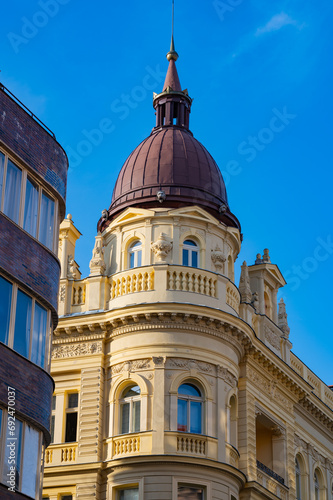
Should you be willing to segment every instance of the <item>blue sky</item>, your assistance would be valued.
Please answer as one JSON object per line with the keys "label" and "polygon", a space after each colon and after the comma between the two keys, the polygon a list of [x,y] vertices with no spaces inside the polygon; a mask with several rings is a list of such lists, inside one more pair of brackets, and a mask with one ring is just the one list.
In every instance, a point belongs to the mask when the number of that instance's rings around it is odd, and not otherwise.
{"label": "blue sky", "polygon": [[[252,265],[257,253],[268,247],[273,260],[285,275],[288,284],[280,294],[286,301],[294,352],[328,384],[333,384],[332,359],[333,346],[331,298],[333,259],[332,200],[332,68],[333,38],[331,26],[333,7],[331,0],[273,0],[224,0],[218,1],[176,0],[175,33],[176,48],[180,56],[177,65],[182,85],[194,99],[190,126],[196,138],[204,144],[218,163],[226,181],[230,207],[241,221],[244,240],[238,266],[245,260]],[[104,0],[94,3],[82,0],[17,0],[2,7],[0,47],[0,80],[54,131],[70,158],[67,199],[67,210],[83,235],[77,246],[76,258],[83,275],[87,275],[98,220],[103,209],[109,207],[116,176],[127,156],[150,132],[155,123],[151,92],[161,90],[167,66],[165,55],[169,47],[171,6],[166,2],[108,2]]]}

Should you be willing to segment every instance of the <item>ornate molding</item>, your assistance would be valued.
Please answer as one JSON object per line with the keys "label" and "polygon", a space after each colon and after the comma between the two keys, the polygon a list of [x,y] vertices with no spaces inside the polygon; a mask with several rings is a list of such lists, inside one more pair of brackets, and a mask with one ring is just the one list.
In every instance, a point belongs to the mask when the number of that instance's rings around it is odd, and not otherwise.
{"label": "ornate molding", "polygon": [[217,365],[217,373],[219,377],[223,379],[226,383],[232,387],[236,387],[237,385],[237,378],[226,368],[219,365]]}
{"label": "ornate molding", "polygon": [[249,368],[248,371],[248,378],[262,391],[260,392],[266,393],[269,398],[275,401],[285,408],[290,412],[294,411],[293,410],[293,406],[292,402],[277,389],[277,385],[278,385],[277,381],[273,379],[269,380],[260,375],[253,369]]}
{"label": "ornate molding", "polygon": [[214,367],[212,364],[198,361],[194,359],[178,358],[168,358],[167,363],[169,367],[185,368],[186,370],[196,369],[203,372],[208,373],[213,373]]}
{"label": "ornate molding", "polygon": [[167,236],[163,233],[161,233],[158,238],[155,242],[151,244],[151,248],[154,253],[160,262],[165,262],[165,260],[167,256],[171,251],[173,246],[173,242],[169,240]]}
{"label": "ornate molding", "polygon": [[60,286],[59,295],[59,300],[60,302],[64,302],[65,301],[66,289],[66,285],[62,285]]}
{"label": "ornate molding", "polygon": [[102,342],[96,342],[92,343],[82,343],[61,345],[53,346],[52,353],[52,359],[58,359],[62,358],[71,357],[81,356],[93,354],[98,354],[102,353]]}
{"label": "ornate molding", "polygon": [[224,254],[217,244],[214,251],[212,248],[211,253],[211,259],[217,271],[223,271],[224,267],[224,264],[226,260],[226,258],[224,255]]}
{"label": "ornate molding", "polygon": [[137,360],[131,360],[120,363],[113,365],[110,369],[111,375],[114,375],[119,374],[123,372],[133,372],[144,369],[151,369],[150,360],[151,359],[141,359]]}
{"label": "ornate molding", "polygon": [[266,325],[265,325],[264,329],[265,335],[265,339],[275,348],[279,350],[280,350],[280,336],[270,328]]}

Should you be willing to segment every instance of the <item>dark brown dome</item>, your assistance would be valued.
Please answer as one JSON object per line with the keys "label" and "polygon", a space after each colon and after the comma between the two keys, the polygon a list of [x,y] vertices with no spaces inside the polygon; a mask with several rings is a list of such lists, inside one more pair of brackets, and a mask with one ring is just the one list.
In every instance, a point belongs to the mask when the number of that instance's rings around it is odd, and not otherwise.
{"label": "dark brown dome", "polygon": [[[227,224],[238,227],[238,220],[229,212],[225,185],[220,171],[215,161],[202,144],[193,137],[191,133],[186,130],[174,127],[168,127],[151,134],[133,151],[124,164],[119,174],[113,193],[109,214],[112,219],[120,211],[130,206],[151,207],[155,206],[181,207],[179,206],[198,205],[207,209],[220,219],[229,218]],[[166,198],[161,205],[157,198],[157,191],[164,191]],[[224,204],[227,208],[224,214],[218,211]]]}
{"label": "dark brown dome", "polygon": [[103,211],[103,215],[98,224],[98,230],[103,231],[109,223],[113,219],[123,210],[129,207],[151,208],[158,207],[180,208],[184,206],[199,205],[229,226],[240,228],[239,222],[229,209],[226,190],[222,175],[215,161],[202,144],[194,138],[189,129],[189,122],[192,100],[188,95],[187,90],[182,91],[179,80],[174,58],[171,57],[162,93],[154,95],[154,107],[156,111],[156,126],[151,134],[133,151],[124,164],[120,172],[113,192],[111,205],[108,211]]}

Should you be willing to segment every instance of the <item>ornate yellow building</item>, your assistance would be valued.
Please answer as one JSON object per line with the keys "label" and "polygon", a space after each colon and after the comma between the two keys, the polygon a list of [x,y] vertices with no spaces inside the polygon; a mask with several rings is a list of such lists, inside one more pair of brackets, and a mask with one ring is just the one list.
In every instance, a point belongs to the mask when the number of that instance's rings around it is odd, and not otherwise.
{"label": "ornate yellow building", "polygon": [[156,125],[151,134],[132,152],[119,174],[109,210],[104,210],[99,223],[88,277],[82,279],[75,260],[75,245],[80,235],[69,215],[61,225],[59,255],[62,266],[59,301],[59,324],[54,336],[51,372],[55,382],[52,416],[52,443],[45,452],[44,497],[53,500],[239,500],[274,499],[331,500],[333,480],[333,392],[292,353],[285,304],[276,302],[278,289],[286,284],[278,266],[272,263],[267,248],[250,267],[243,263],[239,288],[234,282],[234,265],[240,250],[242,238],[239,222],[230,210],[222,177],[214,160],[188,129],[192,100],[180,85],[175,63],[177,55],[172,44],[168,57],[169,67],[163,91],[154,97]]}

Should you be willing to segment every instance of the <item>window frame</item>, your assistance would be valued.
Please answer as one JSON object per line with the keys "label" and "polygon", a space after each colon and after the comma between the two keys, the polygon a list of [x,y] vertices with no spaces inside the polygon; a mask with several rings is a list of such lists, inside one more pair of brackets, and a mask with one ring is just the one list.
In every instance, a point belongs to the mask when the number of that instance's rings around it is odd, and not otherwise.
{"label": "window frame", "polygon": [[[17,490],[15,486],[15,491],[25,494],[22,490],[23,475],[24,469],[24,458],[26,435],[26,431],[27,427],[31,427],[34,431],[38,433],[37,458],[36,463],[35,495],[34,499],[40,498],[41,487],[40,486],[40,481],[42,466],[41,467],[43,456],[43,437],[41,431],[33,426],[29,422],[15,418],[15,422],[20,421],[22,425],[22,433],[20,447],[21,445],[20,455],[19,484]],[[8,410],[2,407],[0,407],[2,411],[2,418],[0,430],[0,481],[3,485],[2,479],[4,468],[5,456],[4,449],[6,445],[6,436],[8,417]]]}
{"label": "window frame", "polygon": [[[79,402],[80,397],[79,392],[75,390],[71,390],[66,393],[66,397],[65,418],[65,423],[63,431],[63,443],[76,443],[78,440],[78,432],[79,404],[80,400]],[[76,422],[76,437],[75,441],[66,441],[67,423],[67,415],[70,414],[74,414],[72,413],[76,413],[77,417]],[[73,394],[77,394],[78,398],[77,405],[76,407],[69,407],[69,396]]]}
{"label": "window frame", "polygon": [[[200,247],[198,243],[195,239],[191,239],[191,235],[190,237],[186,237],[182,244],[181,255],[181,261],[183,266],[186,267],[192,267],[196,269],[200,269]],[[188,251],[188,264],[184,264],[184,251]],[[197,254],[196,255],[197,262],[197,266],[193,266],[193,253]],[[191,245],[187,243],[188,241],[192,243],[192,245]]]}
{"label": "window frame", "polygon": [[[51,336],[52,323],[51,320],[51,311],[44,306],[41,302],[21,288],[17,284],[0,273],[0,278],[10,283],[12,287],[9,325],[8,334],[8,340],[6,344],[8,347],[32,362],[37,366],[39,366],[47,372],[49,369],[49,362],[48,358],[49,348],[49,344],[48,340]],[[31,301],[30,335],[28,350],[28,356],[23,355],[14,349],[15,335],[15,328],[17,309],[17,299],[19,291],[27,296]],[[45,331],[44,354],[44,361],[43,365],[39,365],[32,360],[32,347],[34,328],[35,308],[36,304],[46,311],[46,326]]]}
{"label": "window frame", "polygon": [[[141,414],[142,406],[141,389],[137,383],[133,383],[125,386],[121,392],[119,399],[119,423],[118,427],[119,435],[133,434],[141,432]],[[122,408],[125,404],[129,404],[129,431],[123,433],[122,430],[123,419],[122,418]],[[140,413],[139,430],[133,430],[133,407],[135,402],[140,402]],[[133,387],[139,387],[140,391],[139,395],[132,396],[122,397],[125,391],[126,391]]]}
{"label": "window frame", "polygon": [[[143,245],[141,240],[140,239],[136,239],[136,240],[130,242],[128,246],[127,255],[127,264],[128,269],[134,269],[140,267],[142,267]],[[134,257],[134,262],[132,267],[131,265],[131,258],[132,254]],[[138,262],[140,258],[140,265],[138,265]]]}
{"label": "window frame", "polygon": [[[194,382],[185,380],[178,386],[177,395],[177,432],[192,434],[205,435],[204,405],[205,401],[204,393],[203,389]],[[200,433],[192,432],[191,429],[191,402],[199,402],[201,405],[201,413],[200,417],[201,431]],[[178,413],[178,404],[179,400],[187,401],[186,408],[187,415],[186,420],[186,426],[187,430],[181,430],[178,428],[179,424]],[[197,389],[201,396],[199,397],[188,395],[179,394],[179,388],[183,385],[191,385]]]}
{"label": "window frame", "polygon": [[[2,187],[0,195],[0,212],[10,219],[15,224],[46,248],[47,248],[57,255],[58,239],[57,223],[58,219],[58,199],[34,177],[33,172],[28,171],[25,167],[15,160],[2,149],[0,147],[0,152],[4,157],[4,165],[2,183]],[[8,166],[8,161],[12,161],[10,162],[21,171],[21,177],[20,194],[18,220],[16,221],[9,216],[4,211],[6,182]],[[40,239],[41,206],[41,202],[43,193],[54,202],[54,207],[52,241],[52,246],[49,247],[42,243]],[[37,224],[36,225],[36,235],[34,235],[24,228],[25,205],[27,185],[27,179],[34,184],[38,190]]]}
{"label": "window frame", "polygon": [[173,476],[172,483],[172,498],[178,500],[178,486],[187,486],[197,488],[203,488],[203,499],[206,500],[212,498],[212,493],[211,482],[203,480],[198,481],[197,477],[185,476]]}

